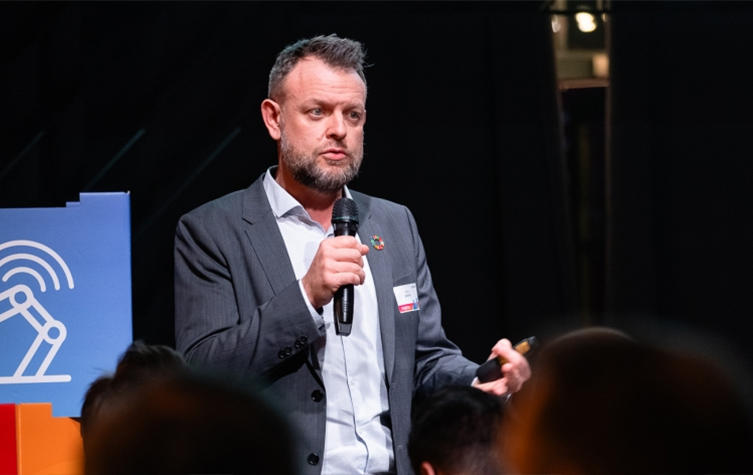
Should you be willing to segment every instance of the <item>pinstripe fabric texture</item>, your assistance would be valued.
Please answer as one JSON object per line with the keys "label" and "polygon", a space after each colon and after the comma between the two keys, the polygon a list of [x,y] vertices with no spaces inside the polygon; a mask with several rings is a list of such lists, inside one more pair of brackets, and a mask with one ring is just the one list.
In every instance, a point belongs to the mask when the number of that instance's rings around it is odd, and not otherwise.
{"label": "pinstripe fabric texture", "polygon": [[[324,335],[324,330],[316,327],[301,294],[281,236],[265,195],[261,177],[247,189],[235,192],[208,203],[184,215],[178,223],[175,244],[176,344],[192,364],[228,372],[231,376],[255,382],[279,401],[301,433],[296,451],[303,474],[319,474],[322,463],[309,463],[324,452],[325,402],[326,394],[312,342]],[[441,325],[441,311],[414,219],[407,207],[350,190],[360,212],[359,236],[366,244],[374,234],[384,239],[384,249],[369,252],[369,261],[376,286],[397,471],[402,474],[411,473],[407,452],[412,397],[449,383],[470,384],[477,366],[463,357],[457,347],[447,339]],[[417,283],[420,310],[404,313],[398,311],[392,288],[409,283]]]}

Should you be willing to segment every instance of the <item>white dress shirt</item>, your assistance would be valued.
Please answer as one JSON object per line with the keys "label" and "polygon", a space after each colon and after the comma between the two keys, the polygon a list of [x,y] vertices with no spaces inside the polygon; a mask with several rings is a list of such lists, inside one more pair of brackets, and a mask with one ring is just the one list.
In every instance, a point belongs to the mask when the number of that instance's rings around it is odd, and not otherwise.
{"label": "white dress shirt", "polygon": [[[394,458],[391,430],[382,424],[382,420],[389,421],[388,402],[376,293],[367,258],[364,256],[364,269],[366,276],[364,284],[355,286],[354,319],[351,335],[347,336],[336,335],[332,302],[324,306],[321,316],[311,305],[301,283],[316,253],[321,241],[334,236],[332,225],[326,230],[309,216],[305,209],[275,181],[270,168],[264,178],[264,189],[282,235],[303,296],[317,325],[326,327],[326,336],[314,343],[322,373],[326,394],[326,432],[322,474],[394,473]],[[349,190],[345,187],[345,196],[350,197]]]}

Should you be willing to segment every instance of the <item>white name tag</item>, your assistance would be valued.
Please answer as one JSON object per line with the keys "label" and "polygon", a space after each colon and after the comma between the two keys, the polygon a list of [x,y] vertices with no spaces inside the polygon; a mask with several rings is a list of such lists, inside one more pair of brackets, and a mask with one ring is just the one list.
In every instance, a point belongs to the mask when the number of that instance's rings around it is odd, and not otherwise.
{"label": "white name tag", "polygon": [[400,313],[404,313],[419,310],[419,306],[416,283],[413,283],[394,287],[393,290]]}

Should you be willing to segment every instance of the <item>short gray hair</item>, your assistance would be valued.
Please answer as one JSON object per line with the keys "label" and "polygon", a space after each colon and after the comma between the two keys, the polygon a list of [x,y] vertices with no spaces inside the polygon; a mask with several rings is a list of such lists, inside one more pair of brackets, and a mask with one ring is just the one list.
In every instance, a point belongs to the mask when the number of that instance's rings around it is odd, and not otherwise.
{"label": "short gray hair", "polygon": [[338,37],[334,34],[326,36],[317,36],[307,39],[300,40],[284,48],[278,55],[269,75],[268,92],[269,98],[279,102],[283,97],[282,85],[285,78],[300,60],[309,57],[314,57],[323,61],[331,67],[355,71],[366,85],[366,80],[364,72],[365,62],[365,51],[362,43],[350,39]]}

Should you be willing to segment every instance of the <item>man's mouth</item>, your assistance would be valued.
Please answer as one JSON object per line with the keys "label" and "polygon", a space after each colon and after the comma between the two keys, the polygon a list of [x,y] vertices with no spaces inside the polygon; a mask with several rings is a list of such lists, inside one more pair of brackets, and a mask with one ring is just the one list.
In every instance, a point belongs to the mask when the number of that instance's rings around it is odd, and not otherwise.
{"label": "man's mouth", "polygon": [[322,154],[326,159],[333,160],[341,160],[347,158],[348,156],[347,152],[343,149],[337,148],[329,148],[324,150]]}

